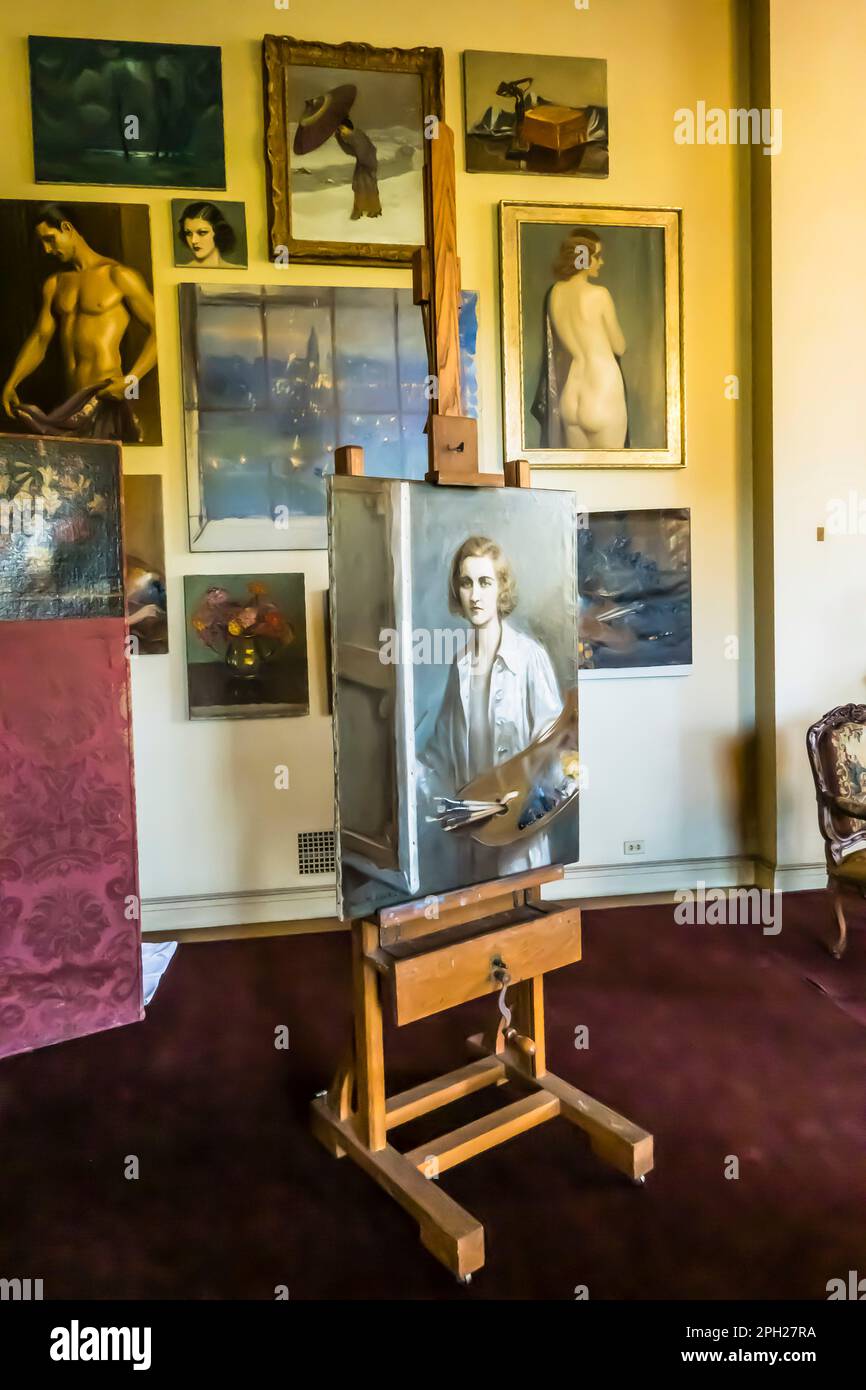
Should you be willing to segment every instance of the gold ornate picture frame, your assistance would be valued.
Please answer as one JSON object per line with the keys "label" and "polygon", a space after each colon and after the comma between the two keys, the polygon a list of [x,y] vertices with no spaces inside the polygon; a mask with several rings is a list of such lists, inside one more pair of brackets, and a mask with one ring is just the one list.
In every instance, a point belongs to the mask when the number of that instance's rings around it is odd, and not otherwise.
{"label": "gold ornate picture frame", "polygon": [[265,153],[271,254],[275,261],[381,265],[409,264],[417,247],[424,244],[432,210],[428,147],[444,114],[443,50],[425,47],[380,49],[357,43],[332,45],[267,34],[263,42],[265,121]]}
{"label": "gold ornate picture frame", "polygon": [[685,465],[685,430],[682,321],[682,215],[679,209],[503,202],[500,206],[504,456],[527,459],[533,467],[680,467]]}

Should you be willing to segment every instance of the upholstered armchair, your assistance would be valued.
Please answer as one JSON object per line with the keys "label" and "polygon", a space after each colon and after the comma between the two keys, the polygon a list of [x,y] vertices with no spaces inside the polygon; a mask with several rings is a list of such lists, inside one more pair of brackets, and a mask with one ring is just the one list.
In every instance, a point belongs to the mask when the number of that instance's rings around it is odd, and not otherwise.
{"label": "upholstered armchair", "polygon": [[846,896],[866,897],[866,704],[849,704],[832,710],[807,730],[807,745],[817,796],[819,825],[824,839],[829,888],[832,892],[839,937],[831,952],[838,960],[845,950],[848,935],[843,902]]}

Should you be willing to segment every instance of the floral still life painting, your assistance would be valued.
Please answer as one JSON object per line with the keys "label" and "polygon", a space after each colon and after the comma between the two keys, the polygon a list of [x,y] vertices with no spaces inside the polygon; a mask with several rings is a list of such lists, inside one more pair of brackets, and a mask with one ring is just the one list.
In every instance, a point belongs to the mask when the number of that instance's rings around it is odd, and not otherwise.
{"label": "floral still life painting", "polygon": [[305,715],[309,713],[304,577],[298,573],[252,576],[186,576],[185,585],[187,628],[187,660],[190,718],[254,718]]}
{"label": "floral still life painting", "polygon": [[85,441],[28,439],[17,436],[0,436],[0,620],[124,616],[124,591],[120,512],[119,449],[114,444]]}

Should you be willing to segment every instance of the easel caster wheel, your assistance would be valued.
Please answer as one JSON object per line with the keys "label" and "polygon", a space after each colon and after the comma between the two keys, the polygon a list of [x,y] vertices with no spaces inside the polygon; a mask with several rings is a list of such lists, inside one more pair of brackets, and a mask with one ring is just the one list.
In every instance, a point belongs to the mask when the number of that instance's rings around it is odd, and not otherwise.
{"label": "easel caster wheel", "polygon": [[468,1273],[464,1275],[457,1274],[456,1278],[458,1283],[465,1286],[471,1285],[472,1279],[472,1273]]}
{"label": "easel caster wheel", "polygon": [[840,960],[842,957],[842,952],[837,949],[832,949],[831,952],[832,955],[835,960]]}
{"label": "easel caster wheel", "polygon": [[326,1088],[315,1093],[315,1099],[321,1099],[326,1098],[328,1093]]}
{"label": "easel caster wheel", "polygon": [[632,1179],[633,1185],[640,1187],[644,1186],[646,1181],[646,1175],[642,1174]]}

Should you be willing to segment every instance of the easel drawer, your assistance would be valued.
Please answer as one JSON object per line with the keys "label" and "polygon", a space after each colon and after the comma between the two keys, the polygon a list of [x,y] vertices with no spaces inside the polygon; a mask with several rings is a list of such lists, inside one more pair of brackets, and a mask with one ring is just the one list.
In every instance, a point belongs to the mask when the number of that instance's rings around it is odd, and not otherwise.
{"label": "easel drawer", "polygon": [[540,905],[522,909],[520,921],[398,958],[381,949],[375,953],[375,964],[392,982],[397,1024],[402,1025],[479,997],[500,991],[501,983],[493,976],[494,961],[501,961],[513,984],[581,960],[580,912],[578,908],[549,910]]}

